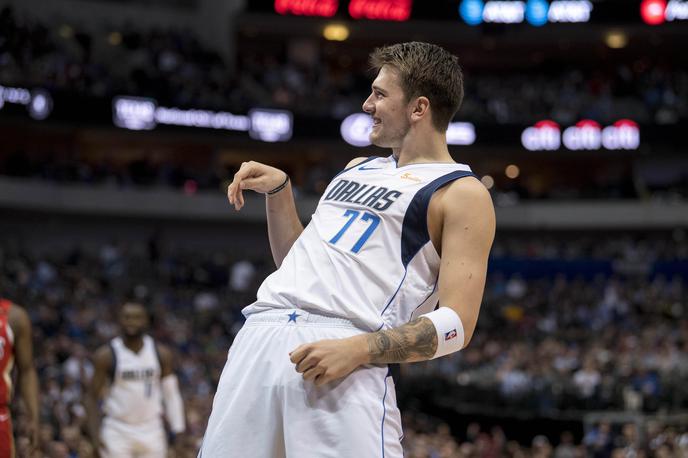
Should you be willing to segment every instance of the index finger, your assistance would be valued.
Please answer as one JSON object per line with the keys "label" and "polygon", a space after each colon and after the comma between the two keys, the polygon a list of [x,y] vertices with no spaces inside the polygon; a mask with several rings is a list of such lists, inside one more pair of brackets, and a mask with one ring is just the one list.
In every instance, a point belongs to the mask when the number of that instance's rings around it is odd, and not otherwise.
{"label": "index finger", "polygon": [[232,203],[233,205],[233,192],[234,192],[232,187],[234,183],[235,182],[233,182],[229,184],[227,188],[227,197],[231,205]]}
{"label": "index finger", "polygon": [[227,197],[230,204],[230,205],[234,205],[235,209],[238,210],[240,209],[239,200],[238,200],[236,195],[236,191],[238,187],[236,181],[230,184],[227,189]]}
{"label": "index finger", "polygon": [[299,346],[291,352],[289,354],[291,363],[297,364],[301,362],[308,354],[310,350],[309,346],[306,344],[304,344]]}
{"label": "index finger", "polygon": [[252,168],[248,162],[243,162],[240,167],[238,171],[234,174],[232,182],[229,187],[232,189],[233,198],[236,200],[237,196],[241,191],[240,184],[242,180],[250,175]]}

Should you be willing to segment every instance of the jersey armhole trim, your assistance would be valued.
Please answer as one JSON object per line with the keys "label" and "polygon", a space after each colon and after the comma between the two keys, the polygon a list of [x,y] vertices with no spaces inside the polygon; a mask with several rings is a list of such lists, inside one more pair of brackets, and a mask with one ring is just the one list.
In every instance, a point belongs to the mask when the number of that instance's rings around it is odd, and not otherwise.
{"label": "jersey armhole trim", "polygon": [[111,384],[114,383],[117,366],[117,359],[115,350],[112,342],[111,340],[108,344],[109,348],[111,352],[112,359],[112,363],[108,374],[110,378]]}
{"label": "jersey armhole trim", "polygon": [[153,346],[156,356],[158,363],[159,368],[161,377],[162,377],[162,361],[160,355],[158,344],[159,343],[154,340],[152,340]]}
{"label": "jersey armhole trim", "polygon": [[411,261],[426,243],[430,241],[427,222],[427,214],[430,201],[435,192],[439,189],[461,178],[468,177],[477,177],[471,171],[458,170],[439,177],[419,190],[414,196],[408,207],[402,223],[401,246],[401,257],[402,265],[406,268]]}

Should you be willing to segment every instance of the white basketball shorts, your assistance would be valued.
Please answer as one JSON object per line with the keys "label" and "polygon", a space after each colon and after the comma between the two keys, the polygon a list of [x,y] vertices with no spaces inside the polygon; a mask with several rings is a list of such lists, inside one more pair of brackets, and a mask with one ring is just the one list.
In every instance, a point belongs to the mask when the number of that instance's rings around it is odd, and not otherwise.
{"label": "white basketball shorts", "polygon": [[275,310],[250,315],[231,346],[213,403],[212,411],[198,458],[250,457],[255,458],[367,458],[372,457],[399,458],[403,456],[401,444],[402,431],[400,413],[397,407],[394,383],[386,365],[372,365],[359,368],[344,378],[317,388],[311,381],[304,381],[289,358],[289,352],[302,344],[327,339],[346,338],[363,332],[347,320],[316,315],[300,310]]}
{"label": "white basketball shorts", "polygon": [[136,424],[130,424],[106,416],[103,420],[101,427],[101,441],[105,448],[101,453],[101,457],[108,458],[167,458],[167,441],[163,424],[161,420]]}

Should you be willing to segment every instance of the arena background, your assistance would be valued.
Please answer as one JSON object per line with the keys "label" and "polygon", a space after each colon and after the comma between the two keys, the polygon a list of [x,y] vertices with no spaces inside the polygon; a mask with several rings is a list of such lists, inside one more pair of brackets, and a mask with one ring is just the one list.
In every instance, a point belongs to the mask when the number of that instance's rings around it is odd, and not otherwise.
{"label": "arena background", "polygon": [[[26,306],[33,322],[36,365],[40,380],[41,451],[37,457],[92,457],[84,426],[83,392],[92,372],[90,353],[117,333],[115,310],[131,294],[153,311],[152,335],[174,348],[189,426],[169,455],[195,457],[226,352],[242,322],[240,309],[251,302],[262,279],[275,268],[269,253],[262,196],[250,196],[243,212],[234,212],[226,202],[225,188],[242,161],[257,160],[285,169],[292,177],[300,215],[307,222],[326,183],[354,156],[388,154],[366,143],[369,121],[360,111],[370,85],[366,56],[375,46],[409,40],[432,41],[458,54],[465,72],[466,98],[447,135],[456,161],[469,163],[492,193],[498,224],[481,315],[473,342],[465,351],[430,363],[404,365],[397,390],[405,424],[406,457],[688,456],[688,163],[686,147],[688,120],[688,1],[300,0],[20,0],[0,3],[0,294]],[[13,404],[19,458],[28,455],[20,400]]]}

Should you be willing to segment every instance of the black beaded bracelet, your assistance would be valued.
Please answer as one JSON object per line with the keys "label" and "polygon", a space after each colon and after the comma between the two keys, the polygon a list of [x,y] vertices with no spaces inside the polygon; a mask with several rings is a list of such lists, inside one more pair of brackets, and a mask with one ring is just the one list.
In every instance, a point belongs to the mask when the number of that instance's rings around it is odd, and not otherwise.
{"label": "black beaded bracelet", "polygon": [[289,175],[287,175],[285,180],[282,184],[275,188],[267,192],[266,195],[271,195],[275,194],[284,189],[287,185],[289,181]]}

